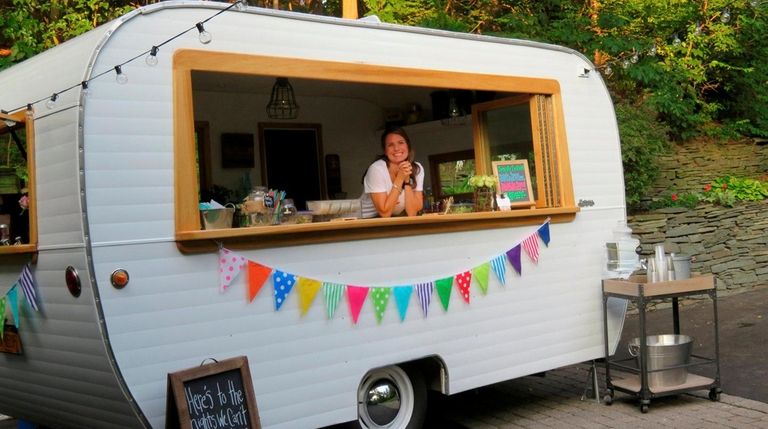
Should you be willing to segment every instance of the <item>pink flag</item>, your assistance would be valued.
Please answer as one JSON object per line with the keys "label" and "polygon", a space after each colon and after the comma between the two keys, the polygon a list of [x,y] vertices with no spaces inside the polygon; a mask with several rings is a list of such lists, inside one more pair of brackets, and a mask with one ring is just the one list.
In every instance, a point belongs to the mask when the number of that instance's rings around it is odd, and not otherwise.
{"label": "pink flag", "polygon": [[224,248],[221,248],[219,252],[220,289],[220,292],[225,292],[231,283],[239,274],[246,264],[246,258]]}
{"label": "pink flag", "polygon": [[367,287],[363,287],[350,285],[347,285],[347,293],[350,310],[353,320],[356,325],[360,312],[369,290]]}
{"label": "pink flag", "polygon": [[529,256],[534,263],[538,263],[539,253],[538,240],[536,234],[532,234],[525,239],[522,243],[523,248]]}

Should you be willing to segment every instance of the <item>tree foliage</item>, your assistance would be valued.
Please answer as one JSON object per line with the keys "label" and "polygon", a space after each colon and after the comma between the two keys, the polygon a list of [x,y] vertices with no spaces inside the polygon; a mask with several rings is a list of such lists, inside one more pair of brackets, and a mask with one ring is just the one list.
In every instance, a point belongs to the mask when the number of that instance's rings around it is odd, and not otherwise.
{"label": "tree foliage", "polygon": [[[382,21],[457,31],[534,40],[567,46],[586,55],[603,75],[616,102],[625,155],[633,160],[644,152],[648,155],[657,149],[656,129],[663,129],[670,137],[683,139],[702,134],[716,136],[746,135],[768,137],[768,45],[764,42],[768,27],[768,0],[526,0],[357,0],[361,15],[377,15]],[[0,0],[0,69],[21,61],[137,7],[158,0]],[[341,0],[248,0],[249,5],[334,16],[341,16]],[[625,162],[629,202],[647,179]],[[632,119],[639,109],[648,118],[654,118],[654,124],[635,124]],[[644,127],[652,134],[651,138],[640,133]],[[644,141],[651,149],[641,148]]]}

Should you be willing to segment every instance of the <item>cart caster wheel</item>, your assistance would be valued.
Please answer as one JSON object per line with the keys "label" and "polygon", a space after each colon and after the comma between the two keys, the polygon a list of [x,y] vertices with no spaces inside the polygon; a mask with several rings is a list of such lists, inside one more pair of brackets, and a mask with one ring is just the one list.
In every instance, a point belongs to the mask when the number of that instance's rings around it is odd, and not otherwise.
{"label": "cart caster wheel", "polygon": [[613,401],[613,396],[610,394],[606,394],[603,399],[604,403],[609,406],[612,405]]}
{"label": "cart caster wheel", "polygon": [[715,388],[711,388],[709,392],[709,399],[712,401],[720,401],[720,392]]}
{"label": "cart caster wheel", "polygon": [[645,404],[642,404],[640,407],[640,412],[644,414],[648,412],[649,408],[649,405]]}

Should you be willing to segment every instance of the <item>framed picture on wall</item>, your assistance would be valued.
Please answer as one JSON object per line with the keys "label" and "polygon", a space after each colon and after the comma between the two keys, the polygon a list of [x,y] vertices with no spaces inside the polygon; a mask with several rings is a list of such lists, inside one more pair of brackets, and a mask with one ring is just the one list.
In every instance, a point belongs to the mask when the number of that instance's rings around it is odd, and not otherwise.
{"label": "framed picture on wall", "polygon": [[247,133],[222,133],[221,138],[221,148],[222,168],[252,168],[255,166],[254,159],[254,138],[253,134]]}

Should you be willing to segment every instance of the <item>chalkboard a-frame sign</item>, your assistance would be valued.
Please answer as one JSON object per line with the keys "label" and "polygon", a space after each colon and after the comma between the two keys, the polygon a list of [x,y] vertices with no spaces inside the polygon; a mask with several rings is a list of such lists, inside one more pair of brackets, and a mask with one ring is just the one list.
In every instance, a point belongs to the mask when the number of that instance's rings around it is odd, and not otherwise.
{"label": "chalkboard a-frame sign", "polygon": [[535,208],[535,203],[532,190],[530,174],[527,160],[513,160],[511,161],[496,161],[492,162],[493,173],[498,182],[498,193],[503,195],[510,200],[510,207],[524,207]]}
{"label": "chalkboard a-frame sign", "polygon": [[166,412],[166,429],[198,429],[209,428],[226,429],[261,429],[247,357],[240,356],[168,374],[168,386]]}

